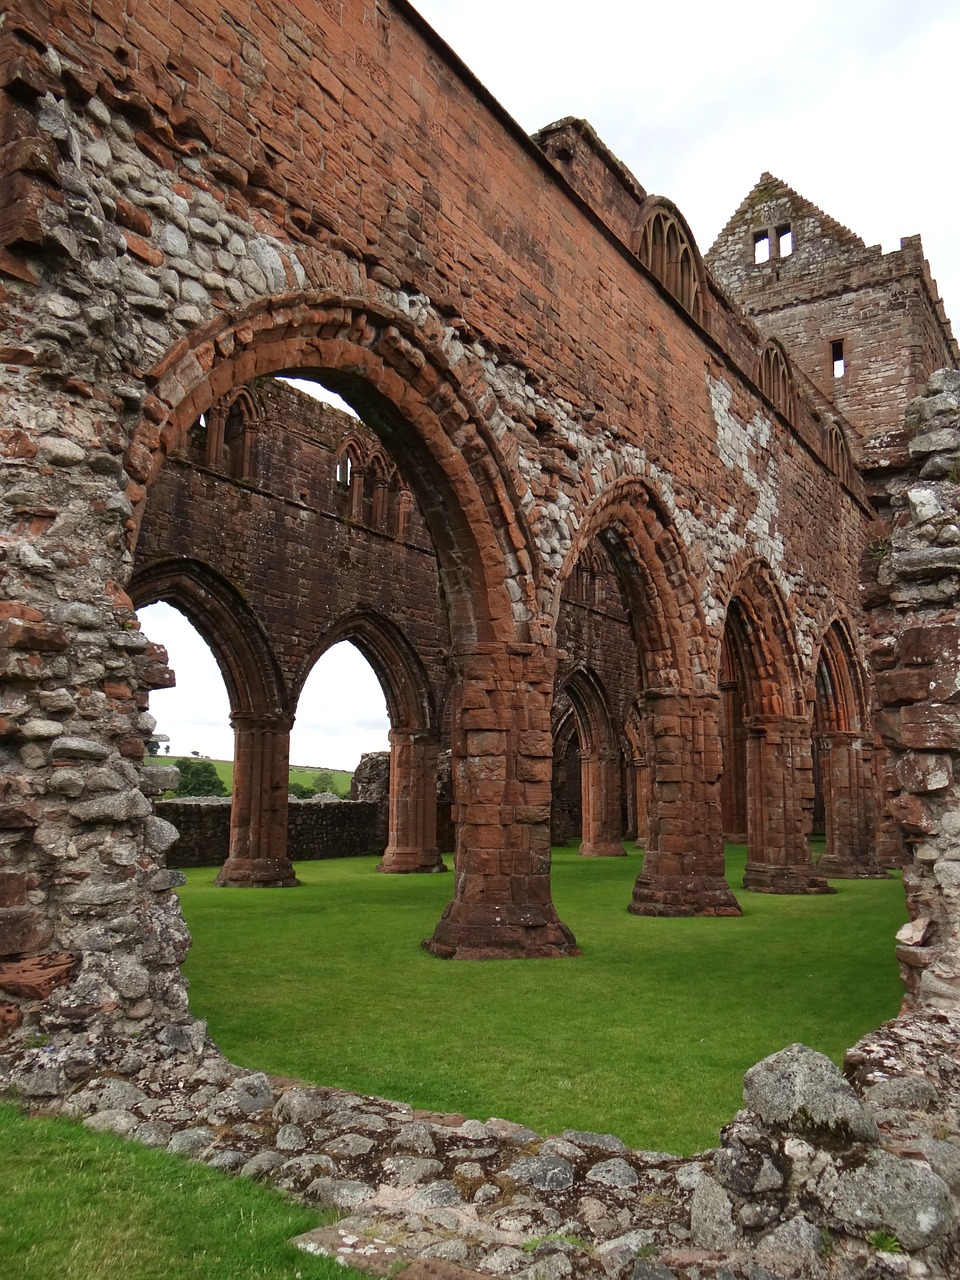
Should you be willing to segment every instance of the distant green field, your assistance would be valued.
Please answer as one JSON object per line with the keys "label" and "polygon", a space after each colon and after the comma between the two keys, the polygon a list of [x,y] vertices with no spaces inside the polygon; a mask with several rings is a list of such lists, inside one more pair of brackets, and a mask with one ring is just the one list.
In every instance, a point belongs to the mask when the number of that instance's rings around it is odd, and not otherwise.
{"label": "distant green field", "polygon": [[[353,775],[351,771],[332,769],[325,769],[321,766],[304,768],[292,768],[289,773],[290,783],[299,783],[305,786],[312,786],[315,774],[321,771],[331,772],[335,780],[337,788],[340,793],[346,794],[349,790]],[[213,764],[228,790],[232,793],[233,775],[233,761],[212,760]],[[169,756],[149,757],[148,762],[152,764],[172,764],[177,757],[172,754]]]}

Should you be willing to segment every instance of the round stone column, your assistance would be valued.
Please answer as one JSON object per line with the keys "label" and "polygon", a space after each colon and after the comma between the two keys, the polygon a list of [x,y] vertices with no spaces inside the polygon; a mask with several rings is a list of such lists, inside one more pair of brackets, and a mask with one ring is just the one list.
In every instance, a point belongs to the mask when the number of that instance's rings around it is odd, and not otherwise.
{"label": "round stone column", "polygon": [[277,713],[256,714],[234,713],[231,717],[235,734],[234,772],[228,857],[216,879],[216,884],[222,887],[292,887],[299,884],[287,851],[289,765],[289,738],[293,718]]}
{"label": "round stone column", "polygon": [[437,847],[437,793],[438,747],[435,739],[422,733],[392,730],[389,735],[391,744],[388,843],[377,869],[385,873],[426,873],[447,871]]}
{"label": "round stone column", "polygon": [[458,655],[460,705],[454,711],[453,759],[454,815],[457,826],[454,896],[431,937],[423,942],[425,949],[442,958],[474,959],[551,957],[580,954],[572,933],[558,918],[550,893],[550,797],[552,766],[550,720],[557,652],[539,646],[518,644],[507,647],[488,645]]}
{"label": "round stone column", "polygon": [[688,694],[665,690],[652,690],[645,694],[648,708],[648,766],[652,773],[652,790],[644,866],[635,883],[632,901],[627,908],[632,914],[656,916],[739,916],[742,912],[726,881],[721,827],[719,782],[721,762],[717,694]]}

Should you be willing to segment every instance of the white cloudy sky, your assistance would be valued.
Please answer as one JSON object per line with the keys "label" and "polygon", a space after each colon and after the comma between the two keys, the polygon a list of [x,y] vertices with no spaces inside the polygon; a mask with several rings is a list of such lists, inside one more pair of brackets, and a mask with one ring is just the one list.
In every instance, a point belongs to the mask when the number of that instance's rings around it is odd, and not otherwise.
{"label": "white cloudy sky", "polygon": [[[774,173],[865,239],[889,252],[918,231],[949,313],[960,325],[960,248],[956,212],[960,188],[953,138],[957,123],[960,41],[960,4],[949,0],[810,0],[794,5],[757,4],[756,0],[687,0],[687,4],[555,0],[420,0],[419,10],[529,133],[564,115],[584,116],[648,191],[670,197],[683,211],[704,251],[764,170]],[[305,689],[290,754],[295,763],[352,768],[362,751],[386,748],[386,714],[378,684],[358,652],[345,644],[324,655]],[[148,634],[169,646],[180,689],[154,695],[151,706],[176,755],[195,749],[218,758],[232,755],[226,698],[216,666],[203,646],[181,634],[175,611],[156,605],[141,615]]]}

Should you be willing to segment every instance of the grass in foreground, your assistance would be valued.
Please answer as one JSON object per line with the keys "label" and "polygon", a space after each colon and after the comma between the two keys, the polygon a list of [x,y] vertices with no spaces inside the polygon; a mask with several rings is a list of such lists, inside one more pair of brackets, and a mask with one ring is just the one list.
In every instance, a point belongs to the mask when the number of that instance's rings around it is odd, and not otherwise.
{"label": "grass in foreground", "polygon": [[104,1134],[94,1134],[73,1121],[27,1118],[11,1106],[0,1106],[0,1277],[11,1280],[207,1280],[361,1280],[357,1272],[337,1266],[334,1261],[303,1254],[287,1243],[290,1237],[319,1225],[319,1214],[292,1203],[264,1187]]}
{"label": "grass in foreground", "polygon": [[[900,881],[837,881],[835,897],[784,897],[739,892],[743,919],[642,919],[625,911],[641,859],[583,860],[572,847],[555,850],[553,892],[560,916],[574,931],[584,954],[578,959],[479,963],[440,962],[419,949],[452,892],[452,876],[378,876],[373,858],[300,863],[301,889],[263,892],[215,890],[210,870],[189,871],[181,902],[195,942],[186,964],[193,1009],[228,1056],[244,1065],[477,1117],[502,1115],[548,1133],[571,1127],[614,1132],[633,1145],[685,1153],[710,1145],[740,1104],[743,1072],[755,1061],[797,1039],[840,1060],[844,1049],[898,1009],[901,991],[893,954],[893,934],[906,917]],[[741,883],[745,850],[730,846],[727,877],[735,889]]]}

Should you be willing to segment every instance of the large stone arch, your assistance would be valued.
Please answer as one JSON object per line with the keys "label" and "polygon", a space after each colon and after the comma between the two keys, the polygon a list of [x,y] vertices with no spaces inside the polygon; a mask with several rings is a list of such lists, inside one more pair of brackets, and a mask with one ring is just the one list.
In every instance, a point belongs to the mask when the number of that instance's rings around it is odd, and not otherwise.
{"label": "large stone arch", "polygon": [[481,365],[464,356],[453,372],[444,352],[445,330],[427,313],[417,321],[377,300],[297,294],[265,302],[241,319],[193,333],[147,375],[155,390],[124,462],[142,489],[130,497],[139,505],[162,462],[201,413],[237,387],[259,376],[280,374],[317,379],[346,400],[377,435],[413,490],[434,543],[449,620],[462,716],[456,717],[452,745],[457,846],[455,896],[427,947],[439,956],[567,955],[577,949],[571,934],[559,921],[549,895],[549,782],[553,760],[549,731],[522,727],[548,718],[556,660],[551,619],[544,626],[536,607],[539,571],[517,487],[481,410],[486,391]]}
{"label": "large stone arch", "polygon": [[822,800],[826,846],[817,871],[832,878],[882,878],[887,874],[876,858],[876,791],[872,744],[868,735],[869,715],[865,680],[848,621],[837,615],[823,633],[816,662],[815,693],[812,711],[815,777],[816,789]]}
{"label": "large stone arch", "polygon": [[727,735],[725,767],[745,770],[748,857],[743,886],[756,890],[777,893],[831,892],[824,879],[815,873],[807,840],[813,795],[810,727],[803,698],[798,648],[784,600],[767,564],[753,559],[742,568],[728,595],[725,622],[718,657],[719,681],[729,704],[735,693],[745,729],[742,757],[730,734],[730,713],[724,719]]}
{"label": "large stone arch", "polygon": [[220,573],[202,562],[185,558],[169,558],[136,567],[129,590],[137,607],[162,600],[181,609],[210,647],[224,677],[230,703],[234,740],[234,769],[228,857],[217,878],[218,885],[234,887],[262,886],[291,887],[298,883],[287,852],[290,704],[280,668],[266,633],[245,599]]}
{"label": "large stone arch", "polygon": [[705,630],[696,584],[683,541],[664,502],[640,477],[621,477],[596,499],[582,519],[564,565],[565,578],[592,537],[600,539],[612,560],[632,622],[647,711],[650,750],[651,800],[644,867],[637,880],[629,910],[638,915],[737,915],[740,910],[724,878],[719,812],[720,755],[716,692],[710,687],[704,641]]}
{"label": "large stone arch", "polygon": [[[185,339],[145,376],[153,391],[145,418],[136,428],[124,464],[136,482],[145,487],[197,418],[234,390],[260,376],[292,376],[317,380],[348,402],[376,434],[414,492],[434,542],[449,603],[452,631],[482,641],[537,643],[541,632],[536,599],[540,564],[521,504],[522,483],[507,467],[483,414],[483,398],[487,394],[481,368],[464,356],[454,374],[444,353],[445,333],[431,318],[412,326],[409,317],[380,298],[298,294],[262,300],[244,314],[222,325],[212,323]],[[136,521],[146,491],[131,493]],[[504,569],[515,584],[513,603],[505,590]]]}
{"label": "large stone arch", "polygon": [[612,562],[631,617],[645,689],[695,688],[703,685],[701,677],[708,667],[702,611],[685,547],[665,504],[646,481],[632,475],[615,480],[591,503],[580,522],[560,574],[561,583],[566,580],[592,538],[600,539]]}
{"label": "large stone arch", "polygon": [[437,786],[439,733],[434,695],[423,663],[399,627],[388,618],[365,609],[343,617],[317,641],[297,677],[291,697],[298,702],[310,670],[333,645],[345,640],[355,645],[373,668],[385,695],[390,723],[390,780],[387,848],[377,869],[383,872],[434,872],[446,870],[437,846]]}
{"label": "large stone arch", "polygon": [[209,646],[224,678],[232,713],[249,715],[270,714],[285,716],[289,714],[289,700],[278,662],[262,625],[241,595],[228,580],[210,566],[189,558],[169,558],[135,566],[129,585],[129,593],[137,609],[164,600],[184,613]]}

